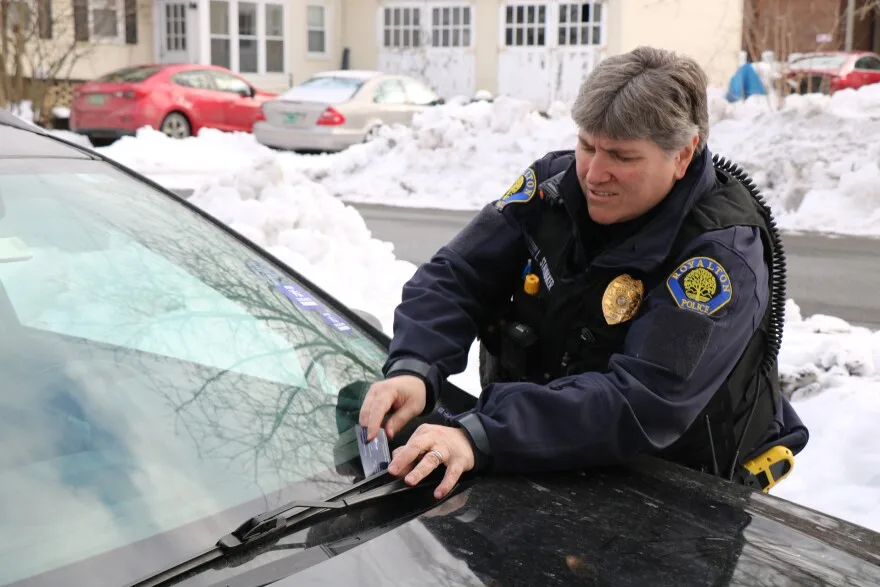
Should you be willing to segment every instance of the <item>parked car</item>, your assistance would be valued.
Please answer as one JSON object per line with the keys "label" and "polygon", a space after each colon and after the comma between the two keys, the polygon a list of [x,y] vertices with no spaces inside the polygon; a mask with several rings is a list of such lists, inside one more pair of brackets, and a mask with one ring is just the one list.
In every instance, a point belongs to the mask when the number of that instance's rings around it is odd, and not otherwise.
{"label": "parked car", "polygon": [[[9,587],[233,586],[416,585],[715,585],[880,585],[880,534],[747,487],[647,457],[628,466],[550,474],[464,476],[450,496],[438,502],[432,494],[443,468],[413,489],[381,472],[365,478],[353,428],[362,398],[387,356],[388,337],[312,282],[182,198],[107,158],[0,113],[0,520],[0,584]],[[447,382],[439,409],[396,434],[392,447],[406,440],[420,422],[442,422],[475,404],[475,398]]]}
{"label": "parked car", "polygon": [[801,94],[812,93],[820,93],[831,94],[842,89],[857,89],[863,86],[880,82],[880,55],[872,52],[859,51],[855,52],[819,52],[802,54],[787,64],[785,75],[786,80],[793,92]]}
{"label": "parked car", "polygon": [[430,87],[418,79],[403,75],[394,75],[376,71],[340,70],[320,73],[263,104],[264,119],[255,124],[253,132],[259,142],[270,147],[295,150],[341,151],[354,144],[370,139],[382,125],[395,124],[410,125],[414,114],[443,103],[443,99]]}
{"label": "parked car", "polygon": [[278,94],[260,90],[251,85],[247,80],[225,68],[211,65],[140,65],[117,70],[77,87],[74,92],[70,116],[70,130],[89,136],[90,140],[115,139],[125,135],[131,135],[144,126],[150,126],[174,138],[183,138],[197,134],[201,128],[208,127],[228,131],[251,132],[254,124],[262,116],[261,105]]}

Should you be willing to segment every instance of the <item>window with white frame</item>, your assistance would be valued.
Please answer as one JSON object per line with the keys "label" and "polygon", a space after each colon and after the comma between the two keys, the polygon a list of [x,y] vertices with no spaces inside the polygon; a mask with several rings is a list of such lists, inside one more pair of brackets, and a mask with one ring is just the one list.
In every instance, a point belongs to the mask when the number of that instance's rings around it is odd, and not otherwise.
{"label": "window with white frame", "polygon": [[431,43],[433,47],[471,47],[471,6],[448,6],[446,7],[436,7],[432,9],[431,35]]}
{"label": "window with white frame", "polygon": [[164,9],[165,35],[165,50],[170,52],[187,51],[187,39],[186,14],[187,8],[185,4],[177,3],[166,3]]}
{"label": "window with white frame", "polygon": [[559,28],[558,45],[563,46],[596,45],[603,43],[602,26],[602,14],[603,6],[601,1],[592,0],[579,2],[568,2],[559,4]]}
{"label": "window with white frame", "polygon": [[284,6],[283,1],[248,0],[210,0],[210,29],[211,63],[244,74],[284,73],[285,68],[284,50],[287,45]]}
{"label": "window with white frame", "polygon": [[266,30],[265,39],[266,73],[284,73],[284,6],[280,4],[265,4],[265,13]]}
{"label": "window with white frame", "polygon": [[253,2],[238,1],[238,37],[239,63],[237,71],[243,73],[258,73],[258,44],[257,23],[257,4]]}
{"label": "window with white frame", "polygon": [[96,40],[99,39],[114,40],[121,39],[124,28],[124,7],[123,0],[89,0],[89,8],[91,24],[91,38]]}
{"label": "window with white frame", "polygon": [[385,7],[383,14],[383,48],[415,48],[420,46],[420,33],[421,9],[417,7],[407,7]]}
{"label": "window with white frame", "polygon": [[327,50],[326,44],[327,40],[325,18],[326,20],[326,10],[324,6],[316,5],[309,5],[307,8],[307,53],[315,55],[322,55],[326,54]]}
{"label": "window with white frame", "polygon": [[524,46],[529,47],[546,45],[545,31],[547,16],[547,6],[542,4],[536,5],[507,5],[505,13],[505,46]]}
{"label": "window with white frame", "polygon": [[[139,0],[72,0],[72,10],[73,37],[76,42],[88,42],[92,41],[137,44]],[[40,38],[53,38],[52,28],[53,22],[52,11],[53,0],[36,0]]]}
{"label": "window with white frame", "polygon": [[231,58],[231,31],[229,15],[230,8],[227,0],[211,0],[210,5],[210,33],[211,55],[211,64],[232,69]]}

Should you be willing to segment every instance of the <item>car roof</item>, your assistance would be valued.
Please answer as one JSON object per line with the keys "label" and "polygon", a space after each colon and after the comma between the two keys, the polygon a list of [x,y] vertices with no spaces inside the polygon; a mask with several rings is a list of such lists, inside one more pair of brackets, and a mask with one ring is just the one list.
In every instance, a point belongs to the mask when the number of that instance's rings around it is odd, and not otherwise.
{"label": "car roof", "polygon": [[387,75],[383,72],[374,70],[330,70],[328,71],[322,71],[313,75],[313,77],[336,77],[358,79],[365,80],[380,76]]}
{"label": "car roof", "polygon": [[93,158],[86,150],[56,137],[50,136],[44,129],[24,121],[6,110],[0,109],[0,159],[25,158],[52,158],[89,159]]}

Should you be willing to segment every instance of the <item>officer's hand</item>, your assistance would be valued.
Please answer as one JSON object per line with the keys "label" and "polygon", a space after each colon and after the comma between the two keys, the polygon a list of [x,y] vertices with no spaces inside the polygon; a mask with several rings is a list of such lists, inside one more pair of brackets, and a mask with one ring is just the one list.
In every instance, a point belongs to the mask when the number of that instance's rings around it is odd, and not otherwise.
{"label": "officer's hand", "polygon": [[[419,426],[404,446],[395,449],[392,460],[388,468],[389,473],[395,476],[405,475],[405,482],[410,485],[416,485],[442,463],[446,465],[446,474],[434,493],[435,498],[440,499],[450,492],[463,473],[472,469],[475,463],[475,456],[465,430],[446,426],[424,424]],[[420,458],[418,465],[414,463]]]}
{"label": "officer's hand", "polygon": [[385,416],[393,409],[394,413],[386,423],[385,432],[390,439],[413,418],[422,413],[426,404],[426,389],[424,381],[417,377],[410,375],[400,375],[372,384],[365,398],[360,411],[359,420],[360,425],[367,428],[368,441],[372,441],[377,435]]}

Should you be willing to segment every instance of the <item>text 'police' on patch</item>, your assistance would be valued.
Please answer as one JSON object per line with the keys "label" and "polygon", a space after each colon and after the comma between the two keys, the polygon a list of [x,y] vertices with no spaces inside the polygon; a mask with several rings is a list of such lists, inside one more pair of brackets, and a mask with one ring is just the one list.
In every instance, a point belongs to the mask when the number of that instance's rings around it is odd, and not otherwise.
{"label": "text 'police' on patch", "polygon": [[694,257],[684,262],[674,270],[667,280],[667,286],[674,300],[680,308],[696,311],[708,315],[713,314],[726,305],[732,298],[733,290],[729,275],[722,265],[712,258],[706,257]]}

